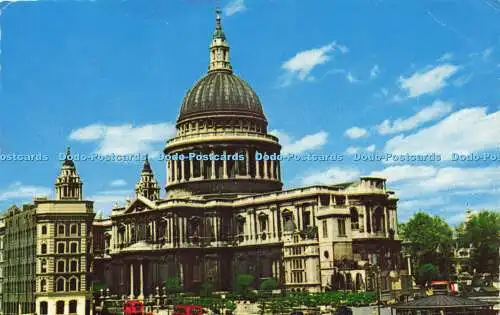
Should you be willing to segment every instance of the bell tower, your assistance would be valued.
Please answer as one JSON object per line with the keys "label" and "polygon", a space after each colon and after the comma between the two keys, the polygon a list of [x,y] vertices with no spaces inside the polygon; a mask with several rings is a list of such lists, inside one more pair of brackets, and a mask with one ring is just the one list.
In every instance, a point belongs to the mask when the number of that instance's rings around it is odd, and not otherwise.
{"label": "bell tower", "polygon": [[62,165],[60,173],[56,180],[55,186],[56,194],[56,200],[82,200],[83,196],[82,188],[83,184],[77,172],[71,154],[69,146],[66,151],[65,158]]}
{"label": "bell tower", "polygon": [[147,154],[146,157],[141,174],[139,182],[136,185],[136,196],[141,195],[148,199],[152,201],[160,199],[160,187],[154,176],[150,163],[149,162]]}

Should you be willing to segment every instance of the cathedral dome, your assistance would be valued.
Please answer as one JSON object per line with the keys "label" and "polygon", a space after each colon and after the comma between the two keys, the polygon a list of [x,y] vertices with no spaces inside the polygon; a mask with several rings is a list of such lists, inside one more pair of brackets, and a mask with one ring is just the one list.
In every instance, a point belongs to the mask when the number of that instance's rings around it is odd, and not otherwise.
{"label": "cathedral dome", "polygon": [[206,115],[214,112],[221,113],[240,113],[258,117],[265,120],[265,118],[260,100],[255,92],[248,83],[243,80],[229,71],[222,70],[210,72],[202,78],[189,90],[184,99],[180,111],[179,120],[197,115]]}

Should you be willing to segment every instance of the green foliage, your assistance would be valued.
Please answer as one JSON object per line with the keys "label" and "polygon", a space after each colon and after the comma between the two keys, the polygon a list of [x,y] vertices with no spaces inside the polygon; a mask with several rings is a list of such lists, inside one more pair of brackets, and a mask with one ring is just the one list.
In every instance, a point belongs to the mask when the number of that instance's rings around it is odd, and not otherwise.
{"label": "green foliage", "polygon": [[254,276],[250,274],[238,274],[236,278],[236,292],[245,296],[248,296],[252,287],[254,280]]}
{"label": "green foliage", "polygon": [[179,276],[173,276],[175,277],[171,277],[167,278],[164,284],[167,294],[174,294],[182,292],[182,284],[181,280]]}
{"label": "green foliage", "polygon": [[99,282],[96,282],[92,283],[92,291],[95,292],[101,292],[99,291],[104,290],[106,289],[105,285]]}
{"label": "green foliage", "polygon": [[435,280],[438,275],[438,272],[436,268],[433,264],[424,264],[418,269],[416,282],[420,285],[424,286],[428,286],[432,280]]}
{"label": "green foliage", "polygon": [[467,223],[462,226],[459,237],[459,243],[464,246],[472,244],[474,248],[472,260],[472,266],[479,272],[488,272],[494,274],[498,272],[499,258],[498,253],[498,249],[500,246],[500,212],[482,211],[472,217]]}
{"label": "green foliage", "polygon": [[209,281],[207,281],[202,284],[200,292],[200,296],[205,297],[210,297],[212,294],[214,290],[214,286],[213,282]]}
{"label": "green foliage", "polygon": [[269,291],[276,290],[278,287],[278,283],[276,279],[272,278],[268,278],[268,279],[263,280],[260,285],[260,290],[265,291]]}
{"label": "green foliage", "polygon": [[224,305],[225,307],[225,309],[230,310],[228,311],[234,312],[235,309],[236,311],[236,306],[235,302],[230,300],[226,300]]}
{"label": "green foliage", "polygon": [[404,240],[410,242],[410,246],[411,254],[416,264],[417,268],[427,263],[436,264],[440,273],[447,275],[452,271],[448,269],[452,265],[453,231],[449,225],[444,220],[437,216],[432,216],[423,212],[416,212],[413,216],[407,223],[400,225],[400,234]]}

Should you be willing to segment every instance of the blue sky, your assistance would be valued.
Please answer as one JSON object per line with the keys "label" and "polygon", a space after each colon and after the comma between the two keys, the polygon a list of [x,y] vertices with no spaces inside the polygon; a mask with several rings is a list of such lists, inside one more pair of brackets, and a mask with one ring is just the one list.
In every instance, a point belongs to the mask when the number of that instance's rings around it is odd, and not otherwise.
{"label": "blue sky", "polygon": [[[388,178],[389,185],[400,196],[399,217],[404,221],[419,209],[441,215],[454,224],[460,221],[467,206],[476,209],[500,209],[500,0],[414,1],[376,0],[343,1],[261,0],[220,1],[224,10],[223,25],[231,46],[231,59],[235,72],[251,84],[261,98],[272,132],[279,135],[284,151],[300,154],[344,154],[344,160],[335,162],[285,162],[282,168],[286,187],[349,181],[363,175],[380,175]],[[175,131],[173,127],[185,92],[207,71],[209,39],[214,27],[214,1],[187,0],[1,1],[0,148],[1,153],[42,153],[50,156],[46,162],[0,162],[0,208],[31,200],[34,195],[52,194],[53,184],[60,167],[59,155],[69,144],[74,153],[130,154],[140,152],[159,153]],[[108,212],[112,204],[133,195],[133,187],[138,179],[141,163],[79,162],[77,166],[84,183],[85,196],[96,201],[96,209]],[[353,159],[353,153],[434,153],[443,155],[440,162],[360,162]],[[459,162],[448,159],[452,152],[498,154],[497,160]],[[154,172],[163,187],[165,180],[165,168],[162,161],[153,160]]]}

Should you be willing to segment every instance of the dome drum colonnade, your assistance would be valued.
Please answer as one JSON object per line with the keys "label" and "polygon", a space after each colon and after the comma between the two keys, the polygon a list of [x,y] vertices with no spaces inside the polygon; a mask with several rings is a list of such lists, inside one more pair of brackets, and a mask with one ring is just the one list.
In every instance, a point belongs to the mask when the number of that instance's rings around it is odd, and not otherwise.
{"label": "dome drum colonnade", "polygon": [[[220,11],[217,11],[216,27],[210,48],[210,60],[208,73],[197,82],[184,98],[176,126],[176,136],[167,142],[164,152],[166,156],[184,155],[186,159],[167,159],[167,178],[166,191],[170,197],[182,192],[199,195],[210,194],[245,194],[278,191],[282,189],[279,160],[256,160],[256,152],[268,154],[279,154],[281,148],[277,138],[267,133],[267,122],[259,98],[250,86],[245,81],[233,74],[232,66],[229,60],[229,46],[220,22]],[[237,154],[238,160],[221,158],[223,156],[233,156]],[[192,157],[205,155],[210,157],[204,159]]]}

